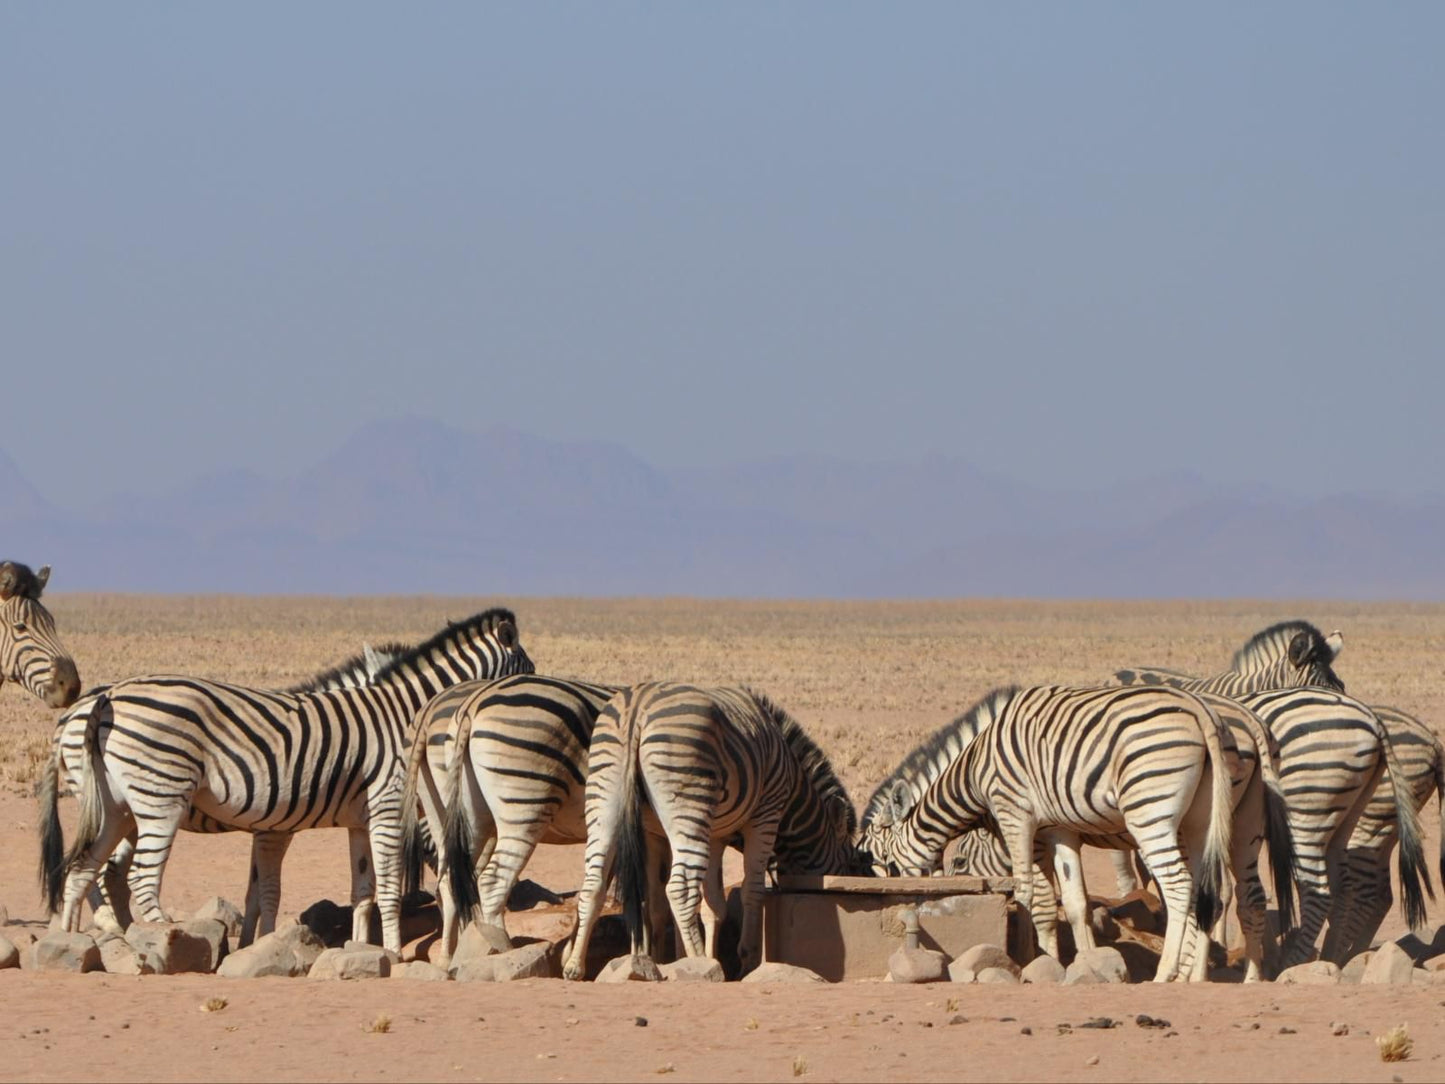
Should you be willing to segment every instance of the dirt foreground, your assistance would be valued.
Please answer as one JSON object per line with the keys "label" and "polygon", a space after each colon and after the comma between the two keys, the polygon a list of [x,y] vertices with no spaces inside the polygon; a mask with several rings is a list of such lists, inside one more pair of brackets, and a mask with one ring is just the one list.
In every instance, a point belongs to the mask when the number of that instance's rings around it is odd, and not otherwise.
{"label": "dirt foreground", "polygon": [[[595,985],[546,980],[500,985],[379,980],[357,983],[181,976],[44,975],[0,970],[0,1080],[618,1080],[660,1077],[688,1080],[1445,1080],[1445,985],[1400,987],[1187,985],[1107,987],[897,986],[874,981],[823,986]],[[1368,698],[1445,719],[1445,607],[1318,608],[1253,604],[778,604],[515,601],[524,640],[541,668],[605,680],[681,677],[751,681],[773,693],[819,737],[858,802],[910,746],[1001,681],[1073,680],[1139,661],[1202,668],[1221,665],[1245,636],[1272,621],[1300,615],[1347,632],[1341,674]],[[438,600],[346,601],[266,600],[135,600],[60,596],[53,607],[88,683],[133,673],[176,669],[280,685],[371,641],[416,637],[479,606]],[[35,885],[35,804],[30,792],[53,717],[11,688],[0,689],[0,896],[12,941],[45,931],[46,920]],[[243,897],[248,839],[182,835],[162,895],[172,911],[190,911],[210,896]],[[346,901],[346,834],[326,830],[301,834],[287,859],[282,914],[293,916],[319,898]],[[543,847],[526,875],[559,892],[577,887],[581,848]],[[1373,1038],[1402,1023],[1415,1043],[1408,1061],[1383,1063]],[[1106,860],[1094,855],[1085,869],[1095,892],[1111,886]],[[1430,809],[1430,854],[1438,846],[1437,813]],[[1081,1027],[1102,1016],[1121,1022],[1114,1028]],[[1140,1027],[1140,1013],[1168,1022],[1164,1027]],[[1396,914],[1381,934],[1405,932]],[[75,803],[65,801],[68,833]]]}

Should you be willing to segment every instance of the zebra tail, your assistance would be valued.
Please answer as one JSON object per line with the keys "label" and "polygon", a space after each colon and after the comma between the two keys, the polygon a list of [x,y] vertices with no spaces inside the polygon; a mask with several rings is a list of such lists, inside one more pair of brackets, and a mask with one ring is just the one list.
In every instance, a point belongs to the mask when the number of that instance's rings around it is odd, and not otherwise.
{"label": "zebra tail", "polygon": [[1298,857],[1288,816],[1288,805],[1277,769],[1278,744],[1255,712],[1245,708],[1244,717],[1256,744],[1264,790],[1264,836],[1268,848],[1272,879],[1280,927],[1279,936],[1285,937],[1297,923],[1297,889]]}
{"label": "zebra tail", "polygon": [[1399,837],[1399,873],[1403,909],[1410,929],[1419,929],[1426,920],[1425,894],[1433,901],[1434,893],[1423,851],[1423,840],[1414,793],[1400,764],[1386,729],[1379,723],[1379,738],[1396,800]]}
{"label": "zebra tail", "polygon": [[419,808],[418,789],[420,772],[429,770],[425,755],[427,744],[424,727],[415,736],[409,753],[401,801],[402,873],[402,898],[413,895],[421,886],[421,873],[425,844],[418,813]]}
{"label": "zebra tail", "polygon": [[1439,865],[1442,887],[1445,888],[1445,750],[1437,738],[1434,744],[1432,765],[1437,801],[1437,815],[1439,819],[1441,831]]}
{"label": "zebra tail", "polygon": [[64,837],[58,810],[59,773],[63,770],[59,731],[48,763],[40,783],[40,861],[39,874],[41,887],[49,915],[60,910],[66,871]]}
{"label": "zebra tail", "polygon": [[[108,693],[101,692],[96,698],[85,725],[82,754],[82,772],[79,798],[80,810],[76,834],[63,860],[63,866],[58,875],[63,881],[65,873],[86,854],[99,838],[103,824],[104,802],[100,790],[104,767],[101,761],[98,739],[101,720],[112,709]],[[49,898],[49,881],[46,892]]]}
{"label": "zebra tail", "polygon": [[445,811],[440,841],[443,852],[441,868],[447,872],[453,901],[461,924],[466,925],[473,921],[481,906],[474,863],[473,827],[463,807],[463,795],[469,791],[462,776],[470,771],[470,742],[464,739],[461,733],[455,733],[453,744],[453,758],[449,769]]}
{"label": "zebra tail", "polygon": [[1223,750],[1222,736],[1224,724],[1210,704],[1197,700],[1207,713],[1207,721],[1201,728],[1211,768],[1212,796],[1211,815],[1202,858],[1195,882],[1195,914],[1202,929],[1210,931],[1222,909],[1223,892],[1231,848],[1233,812],[1232,785]]}
{"label": "zebra tail", "polygon": [[630,704],[623,718],[622,813],[618,847],[618,888],[625,920],[634,954],[648,941],[648,875],[647,852],[643,821],[643,789],[639,774],[639,750],[637,744],[636,707]]}

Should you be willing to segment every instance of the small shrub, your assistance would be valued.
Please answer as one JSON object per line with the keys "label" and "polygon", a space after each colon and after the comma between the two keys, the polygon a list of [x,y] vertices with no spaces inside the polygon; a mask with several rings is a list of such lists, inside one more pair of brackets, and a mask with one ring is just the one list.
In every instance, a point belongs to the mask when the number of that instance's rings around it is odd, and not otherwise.
{"label": "small shrub", "polygon": [[375,1034],[384,1034],[390,1031],[392,1022],[390,1016],[385,1014],[380,1014],[370,1024],[365,1026],[363,1030],[368,1033]]}
{"label": "small shrub", "polygon": [[1381,1060],[1387,1062],[1394,1062],[1406,1060],[1410,1057],[1413,1047],[1413,1041],[1408,1035],[1407,1026],[1402,1024],[1392,1028],[1375,1038]]}
{"label": "small shrub", "polygon": [[208,1013],[218,1012],[224,1009],[228,1006],[228,999],[221,997],[213,997],[208,999],[199,1006],[200,1011]]}

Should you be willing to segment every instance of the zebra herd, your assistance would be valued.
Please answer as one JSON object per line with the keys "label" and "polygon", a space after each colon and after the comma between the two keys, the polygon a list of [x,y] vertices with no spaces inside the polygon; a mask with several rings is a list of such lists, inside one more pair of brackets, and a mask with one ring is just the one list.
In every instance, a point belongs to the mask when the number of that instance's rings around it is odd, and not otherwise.
{"label": "zebra herd", "polygon": [[[660,682],[617,687],[536,674],[511,611],[492,607],[419,643],[367,650],[302,686],[272,691],[183,676],[135,677],[80,694],[79,675],[40,599],[49,570],[0,563],[0,672],[63,713],[55,726],[50,763],[41,780],[41,878],[46,901],[64,929],[78,930],[87,899],[100,926],[166,920],[160,886],[176,832],[250,831],[253,841],[242,945],[274,929],[283,857],[296,831],[344,826],[349,832],[353,939],[366,940],[375,910],[386,949],[401,951],[400,904],[426,859],[436,867],[443,928],[432,961],[447,964],[465,922],[505,940],[505,901],[539,842],[586,843],[577,929],[563,973],[580,979],[605,890],[616,884],[635,953],[665,953],[668,917],[681,953],[716,956],[723,911],[722,856],[729,845],[742,851],[740,963],[745,971],[761,961],[761,904],[769,873],[925,875],[947,872],[1016,875],[1016,894],[1042,950],[1057,956],[1060,905],[1078,949],[1094,946],[1080,851],[1085,844],[1117,851],[1121,892],[1137,888],[1136,863],[1155,884],[1168,918],[1156,980],[1206,978],[1209,944],[1232,897],[1246,943],[1247,981],[1309,959],[1327,923],[1322,956],[1340,964],[1370,943],[1392,901],[1389,866],[1397,842],[1404,914],[1416,927],[1431,887],[1418,812],[1433,792],[1445,799],[1445,754],[1433,732],[1406,713],[1353,700],[1332,668],[1342,642],[1301,621],[1280,623],[1253,636],[1223,674],[1202,679],[1158,668],[1125,668],[1095,687],[998,688],[906,755],[874,792],[860,817],[824,753],[783,709],[753,689]],[[79,827],[66,847],[57,802],[66,790],[80,796]],[[1277,922],[1270,925],[1258,859],[1267,845]]]}

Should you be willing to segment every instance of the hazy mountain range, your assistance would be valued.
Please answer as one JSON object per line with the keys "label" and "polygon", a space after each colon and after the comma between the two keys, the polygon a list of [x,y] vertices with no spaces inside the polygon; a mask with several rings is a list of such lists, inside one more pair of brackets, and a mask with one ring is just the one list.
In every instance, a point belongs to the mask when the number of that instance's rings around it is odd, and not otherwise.
{"label": "hazy mountain range", "polygon": [[701,470],[663,470],[614,443],[552,441],[501,427],[478,435],[429,421],[405,420],[367,424],[326,459],[277,481],[240,469],[207,475],[161,498],[125,497],[91,509],[59,508],[47,501],[0,450],[0,556],[55,565],[55,589],[250,593],[520,595],[686,595],[756,597],[1218,597],[1436,599],[1445,597],[1445,499],[1345,495],[1311,500],[1264,488],[1240,489],[1177,474],[1085,492],[1047,492],[979,471],[964,461],[940,456],[905,462],[873,463],[800,456]]}

